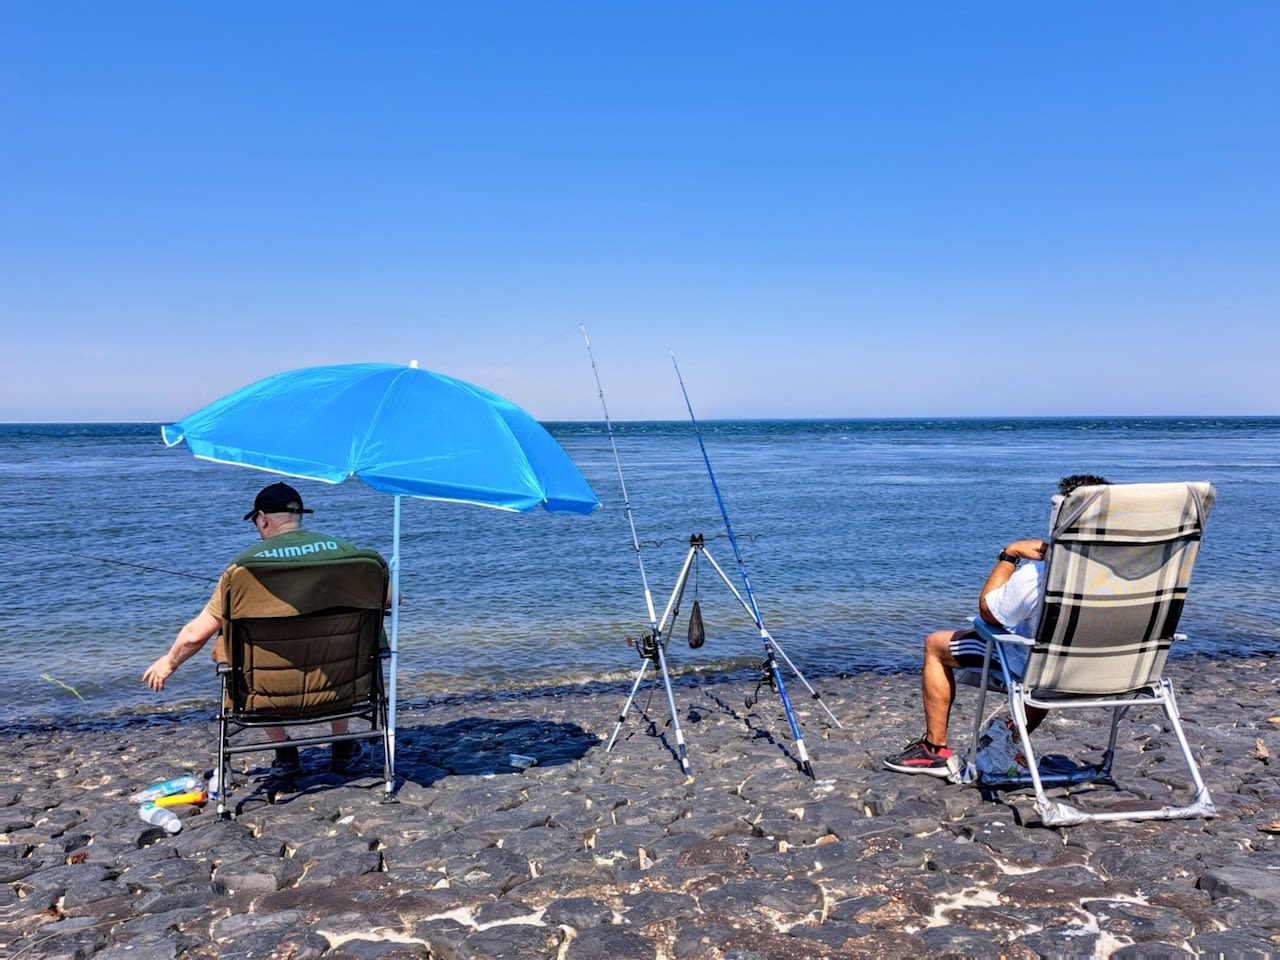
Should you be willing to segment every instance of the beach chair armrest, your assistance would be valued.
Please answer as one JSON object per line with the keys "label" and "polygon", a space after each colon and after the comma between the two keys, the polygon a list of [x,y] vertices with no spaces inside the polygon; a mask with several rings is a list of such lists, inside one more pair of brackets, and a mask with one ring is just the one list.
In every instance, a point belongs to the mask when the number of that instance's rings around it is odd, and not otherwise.
{"label": "beach chair armrest", "polygon": [[218,676],[223,676],[231,672],[231,666],[228,662],[220,661],[215,664],[216,672]]}
{"label": "beach chair armrest", "polygon": [[1034,639],[1021,636],[991,625],[978,616],[972,619],[975,630],[982,639],[1002,643],[1016,644],[1029,647],[1034,645]]}

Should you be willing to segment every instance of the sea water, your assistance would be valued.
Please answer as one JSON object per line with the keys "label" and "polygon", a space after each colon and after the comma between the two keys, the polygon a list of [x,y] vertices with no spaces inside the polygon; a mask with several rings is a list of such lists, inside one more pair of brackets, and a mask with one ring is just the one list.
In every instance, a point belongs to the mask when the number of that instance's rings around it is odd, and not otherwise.
{"label": "sea water", "polygon": [[[707,451],[764,624],[799,671],[810,681],[848,672],[917,670],[924,633],[964,623],[1000,547],[1017,538],[1044,536],[1057,477],[1074,472],[1100,473],[1115,481],[1209,480],[1218,491],[1181,627],[1190,637],[1172,656],[1270,656],[1280,650],[1280,522],[1280,417],[757,421],[702,422]],[[761,658],[760,634],[744,608],[745,584],[691,423],[614,423],[617,447],[640,550],[635,549],[609,436],[602,422],[548,424],[604,503],[593,515],[522,514],[405,498],[402,507],[399,693],[405,700],[598,682],[626,685],[642,665],[634,645],[651,625],[643,581],[661,619],[684,563],[693,557],[679,611],[665,626],[673,674],[757,672]],[[212,707],[218,686],[206,652],[187,662],[159,695],[141,685],[140,674],[205,603],[226,560],[254,541],[254,528],[240,519],[271,474],[195,460],[184,447],[165,449],[155,424],[0,425],[0,576],[4,655],[0,662],[0,719],[33,723],[146,711]],[[392,554],[393,500],[354,479],[336,486],[298,480],[314,528]],[[692,600],[699,599],[706,644],[695,651],[685,641]],[[704,536],[705,550],[690,552],[691,536]]]}

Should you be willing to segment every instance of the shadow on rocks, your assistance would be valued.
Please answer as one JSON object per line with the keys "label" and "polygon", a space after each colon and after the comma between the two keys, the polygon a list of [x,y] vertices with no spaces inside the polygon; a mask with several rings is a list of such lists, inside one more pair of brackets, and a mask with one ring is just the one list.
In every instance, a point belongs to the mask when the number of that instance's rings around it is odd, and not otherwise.
{"label": "shadow on rocks", "polygon": [[441,724],[398,728],[397,734],[396,770],[398,777],[428,787],[445,776],[508,773],[528,765],[526,757],[542,767],[560,766],[580,759],[601,740],[576,724],[534,718],[500,719],[485,717],[467,717]]}

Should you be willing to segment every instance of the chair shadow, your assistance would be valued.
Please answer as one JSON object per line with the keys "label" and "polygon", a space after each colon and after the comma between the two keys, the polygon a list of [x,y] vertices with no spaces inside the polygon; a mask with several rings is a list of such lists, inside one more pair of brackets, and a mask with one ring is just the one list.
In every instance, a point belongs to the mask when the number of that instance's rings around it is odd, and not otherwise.
{"label": "chair shadow", "polygon": [[429,786],[447,776],[519,773],[527,764],[542,767],[560,766],[582,758],[602,740],[576,724],[531,718],[503,719],[488,717],[466,717],[445,723],[398,728],[396,735],[396,772],[398,780]]}
{"label": "chair shadow", "polygon": [[[396,798],[402,785],[409,781],[425,788],[449,776],[518,774],[527,766],[554,767],[580,759],[602,740],[576,724],[527,718],[514,720],[479,717],[468,717],[440,724],[396,728],[396,786],[391,798]],[[303,752],[303,771],[298,778],[285,782],[273,781],[264,764],[239,773],[232,807],[234,817],[264,806],[283,806],[351,782],[375,788],[381,781],[379,751],[370,743],[364,768],[346,775],[335,774],[316,768],[312,755]]]}

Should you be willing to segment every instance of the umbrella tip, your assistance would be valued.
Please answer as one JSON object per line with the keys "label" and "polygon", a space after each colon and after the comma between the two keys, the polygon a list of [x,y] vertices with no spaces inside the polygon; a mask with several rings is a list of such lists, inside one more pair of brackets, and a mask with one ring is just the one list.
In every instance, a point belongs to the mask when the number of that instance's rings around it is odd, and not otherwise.
{"label": "umbrella tip", "polygon": [[418,368],[419,364],[418,360],[414,359],[409,362],[409,368]]}

